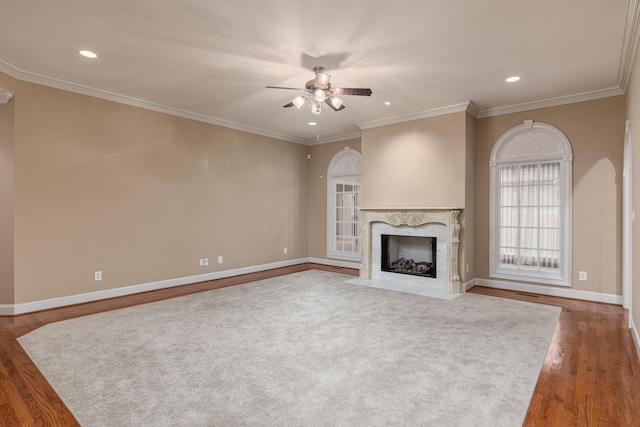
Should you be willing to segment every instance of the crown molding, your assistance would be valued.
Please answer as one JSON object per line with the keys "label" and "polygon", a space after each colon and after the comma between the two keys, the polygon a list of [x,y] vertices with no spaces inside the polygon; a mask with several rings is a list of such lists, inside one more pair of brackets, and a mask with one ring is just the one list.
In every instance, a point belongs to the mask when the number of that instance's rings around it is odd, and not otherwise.
{"label": "crown molding", "polygon": [[357,132],[353,133],[341,135],[333,137],[324,138],[320,138],[315,140],[308,140],[307,145],[311,146],[324,144],[327,143],[337,142],[361,138],[361,132]]}
{"label": "crown molding", "polygon": [[15,64],[1,57],[0,58],[0,72],[2,72],[6,74],[15,79],[20,79],[20,67],[19,67]]}
{"label": "crown molding", "polygon": [[395,124],[410,121],[434,117],[461,112],[467,112],[469,109],[469,105],[473,103],[470,101],[439,107],[419,112],[376,120],[358,123],[356,124],[361,130]]}
{"label": "crown molding", "polygon": [[480,110],[476,117],[477,118],[493,117],[513,113],[557,106],[594,100],[610,97],[623,95],[626,93],[621,88],[616,86],[616,87],[607,88],[550,98],[528,102]]}
{"label": "crown molding", "polygon": [[640,0],[630,0],[625,27],[623,42],[621,53],[618,75],[618,85],[625,93],[629,84],[632,71],[634,64],[640,38]]}
{"label": "crown molding", "polygon": [[12,98],[14,94],[6,89],[0,88],[0,104],[4,104],[8,103],[11,98]]}
{"label": "crown molding", "polygon": [[497,116],[519,112],[564,105],[594,100],[616,96],[624,95],[625,91],[619,86],[606,88],[549,98],[527,102],[483,109],[480,109],[473,101],[445,106],[416,113],[359,123],[357,124],[360,129],[366,129],[389,125],[408,121],[434,117],[459,112],[466,112],[477,119]]}
{"label": "crown molding", "polygon": [[480,109],[474,102],[470,100],[468,103],[466,111],[471,115],[475,118],[478,118],[478,114],[480,113]]}
{"label": "crown molding", "polygon": [[[471,101],[439,107],[419,112],[370,121],[357,123],[360,130],[466,111],[475,118],[482,118],[593,100],[626,94],[640,39],[640,0],[630,0],[626,20],[616,86],[574,94],[515,104],[481,109]],[[99,88],[89,86],[27,70],[3,58],[0,58],[0,71],[16,79],[128,105],[254,134],[309,146],[352,139],[361,137],[361,133],[355,133],[315,140],[310,140],[256,128],[238,123],[184,110]],[[13,93],[0,88],[0,103],[6,103],[13,97]]]}
{"label": "crown molding", "polygon": [[238,123],[172,107],[140,98],[134,97],[103,89],[89,86],[58,78],[41,74],[24,69],[0,57],[0,71],[18,80],[29,82],[84,95],[158,112],[241,131],[304,145],[309,145],[307,140],[279,133],[256,128]]}
{"label": "crown molding", "polygon": [[[256,128],[238,123],[180,109],[146,100],[45,75],[24,69],[0,57],[0,71],[18,80],[29,82],[145,109],[267,137],[308,146],[360,138],[360,132],[315,140],[295,137],[288,135]],[[435,108],[419,112],[370,121],[357,123],[360,130],[466,111],[475,118],[482,118],[593,100],[626,94],[622,86],[607,88],[528,102],[484,109],[480,109],[473,101],[469,101]],[[622,54],[620,73],[626,80],[624,84],[628,86],[628,79],[630,75],[640,34],[638,27],[640,20],[640,0],[631,0],[629,16],[625,38],[626,54]],[[6,103],[13,97],[13,93],[0,88],[0,103]],[[623,73],[623,61],[625,69]]]}

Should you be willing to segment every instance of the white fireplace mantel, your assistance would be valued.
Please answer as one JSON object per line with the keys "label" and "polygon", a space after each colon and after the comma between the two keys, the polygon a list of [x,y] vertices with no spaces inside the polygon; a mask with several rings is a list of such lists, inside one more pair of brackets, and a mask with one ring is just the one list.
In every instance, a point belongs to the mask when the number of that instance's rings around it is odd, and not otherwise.
{"label": "white fireplace mantel", "polygon": [[360,208],[360,221],[362,241],[360,279],[372,279],[372,224],[379,221],[397,227],[402,226],[417,227],[425,224],[434,223],[443,224],[447,229],[447,273],[448,277],[447,284],[447,290],[451,293],[461,293],[458,257],[461,227],[459,222],[460,208],[431,208],[389,209]]}

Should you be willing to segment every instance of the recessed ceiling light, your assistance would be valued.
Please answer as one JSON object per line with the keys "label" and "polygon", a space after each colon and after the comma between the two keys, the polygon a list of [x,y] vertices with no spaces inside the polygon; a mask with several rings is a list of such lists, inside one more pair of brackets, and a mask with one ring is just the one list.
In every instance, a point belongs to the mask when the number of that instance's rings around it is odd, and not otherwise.
{"label": "recessed ceiling light", "polygon": [[388,106],[392,104],[390,101],[386,101],[385,100],[384,105]]}
{"label": "recessed ceiling light", "polygon": [[311,126],[315,126],[318,124],[315,122],[308,122],[308,125]]}
{"label": "recessed ceiling light", "polygon": [[520,80],[520,77],[518,76],[511,76],[513,77],[508,77],[505,81],[509,83],[511,83],[516,82]]}
{"label": "recessed ceiling light", "polygon": [[95,53],[91,51],[87,50],[80,50],[78,53],[83,56],[87,58],[93,59],[97,58],[98,55]]}

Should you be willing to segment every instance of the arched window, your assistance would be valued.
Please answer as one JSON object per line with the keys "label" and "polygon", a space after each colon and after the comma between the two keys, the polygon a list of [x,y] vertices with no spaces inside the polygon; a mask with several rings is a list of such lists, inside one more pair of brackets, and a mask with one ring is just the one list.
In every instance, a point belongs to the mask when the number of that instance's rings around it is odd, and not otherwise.
{"label": "arched window", "polygon": [[490,272],[491,277],[566,286],[571,286],[571,232],[572,150],[568,139],[561,131],[552,126],[527,120],[524,124],[513,128],[503,134],[496,143],[491,153]]}
{"label": "arched window", "polygon": [[345,149],[335,155],[329,165],[327,177],[328,189],[327,193],[328,199],[327,254],[328,258],[334,258],[360,262],[360,245],[359,212],[361,200],[361,154],[345,146]]}

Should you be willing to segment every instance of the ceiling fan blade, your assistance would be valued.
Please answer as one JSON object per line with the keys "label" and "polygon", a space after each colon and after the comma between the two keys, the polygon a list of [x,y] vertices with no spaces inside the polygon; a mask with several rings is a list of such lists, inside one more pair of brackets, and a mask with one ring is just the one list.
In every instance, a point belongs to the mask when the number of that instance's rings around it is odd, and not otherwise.
{"label": "ceiling fan blade", "polygon": [[326,104],[335,111],[340,111],[347,107],[343,104],[341,104],[339,108],[337,108],[332,104],[330,99],[328,98],[326,98],[325,101]]}
{"label": "ceiling fan blade", "polygon": [[291,102],[285,105],[282,106],[285,108],[286,108],[294,106],[294,104],[295,103]]}
{"label": "ceiling fan blade", "polygon": [[369,88],[333,88],[332,87],[331,92],[336,94],[337,95],[350,95],[365,96],[369,96],[372,94],[372,90]]}
{"label": "ceiling fan blade", "polygon": [[266,88],[279,89],[290,90],[305,91],[305,89],[303,88],[299,88],[285,87],[267,86],[266,87]]}

